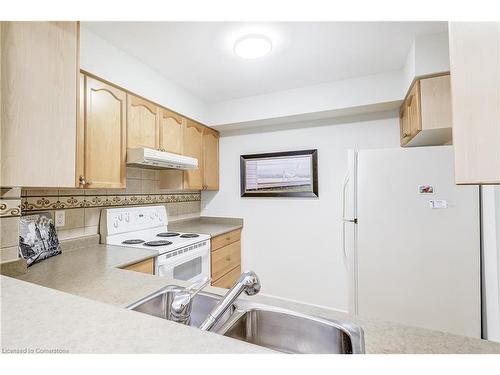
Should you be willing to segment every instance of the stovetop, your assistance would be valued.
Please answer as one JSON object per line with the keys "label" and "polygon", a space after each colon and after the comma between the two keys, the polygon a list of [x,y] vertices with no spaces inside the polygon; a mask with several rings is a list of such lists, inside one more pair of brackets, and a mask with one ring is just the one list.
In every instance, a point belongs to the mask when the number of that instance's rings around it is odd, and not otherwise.
{"label": "stovetop", "polygon": [[168,230],[168,218],[165,206],[162,205],[158,206],[126,207],[103,209],[101,212],[101,241],[106,244],[113,245],[130,247],[155,249],[161,254],[194,244],[209,240],[211,236],[204,234],[173,232]]}
{"label": "stovetop", "polygon": [[107,239],[107,244],[121,246],[157,250],[160,254],[164,253],[197,243],[209,240],[211,236],[204,234],[178,232],[170,232],[164,228],[155,228],[147,230],[136,231],[108,236]]}

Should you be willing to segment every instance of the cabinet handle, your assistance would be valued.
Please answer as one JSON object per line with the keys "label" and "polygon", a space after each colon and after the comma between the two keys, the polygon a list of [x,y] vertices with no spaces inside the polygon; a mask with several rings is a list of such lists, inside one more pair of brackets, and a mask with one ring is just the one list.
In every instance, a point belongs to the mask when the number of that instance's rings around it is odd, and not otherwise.
{"label": "cabinet handle", "polygon": [[79,178],[79,185],[80,187],[84,187],[88,184],[87,183],[84,176],[82,175],[80,175]]}
{"label": "cabinet handle", "polygon": [[79,178],[79,186],[84,188],[92,184],[92,181],[90,180],[87,181],[83,175],[80,175]]}
{"label": "cabinet handle", "polygon": [[231,260],[230,256],[227,256],[226,258],[226,262],[227,260],[228,262]]}

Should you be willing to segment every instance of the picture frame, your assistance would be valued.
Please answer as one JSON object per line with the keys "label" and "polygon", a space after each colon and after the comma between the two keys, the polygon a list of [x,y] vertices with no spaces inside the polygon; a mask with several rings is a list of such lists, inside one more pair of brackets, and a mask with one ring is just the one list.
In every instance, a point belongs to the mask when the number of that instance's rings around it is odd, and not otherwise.
{"label": "picture frame", "polygon": [[241,197],[302,197],[315,198],[319,197],[318,188],[318,154],[317,149],[311,149],[307,150],[240,155],[240,187]]}

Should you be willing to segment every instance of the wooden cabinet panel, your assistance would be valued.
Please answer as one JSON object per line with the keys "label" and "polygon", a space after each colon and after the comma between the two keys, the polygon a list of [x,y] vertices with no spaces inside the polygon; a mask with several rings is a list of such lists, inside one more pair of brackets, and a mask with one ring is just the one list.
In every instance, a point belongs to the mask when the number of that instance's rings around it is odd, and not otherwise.
{"label": "wooden cabinet panel", "polygon": [[183,152],[183,136],[185,121],[183,117],[168,110],[162,108],[160,109],[159,128],[159,148],[171,153],[182,154]]}
{"label": "wooden cabinet panel", "polygon": [[211,240],[211,250],[213,251],[237,241],[240,241],[241,233],[241,229],[239,229],[217,236],[213,237]]}
{"label": "wooden cabinet panel", "polygon": [[420,80],[421,102],[421,123],[424,124],[426,129],[452,128],[451,105],[451,98],[450,75],[441,75]]}
{"label": "wooden cabinet panel", "polygon": [[204,128],[203,133],[203,188],[206,190],[219,190],[219,135],[215,130],[208,128]]}
{"label": "wooden cabinet panel", "polygon": [[86,94],[85,107],[84,176],[89,188],[125,188],[126,124],[126,96],[125,92],[93,78],[86,76],[85,81],[85,88]]}
{"label": "wooden cabinet panel", "polygon": [[196,170],[184,171],[184,189],[202,190],[203,186],[203,154],[202,141],[203,127],[200,125],[190,120],[187,120],[184,130],[184,134],[183,145],[184,155],[198,159],[198,164],[199,168]]}
{"label": "wooden cabinet panel", "polygon": [[226,274],[213,282],[212,286],[229,289],[233,286],[238,279],[241,274],[241,266],[237,266],[237,267],[230,271]]}
{"label": "wooden cabinet panel", "polygon": [[213,280],[217,280],[231,270],[240,265],[241,261],[241,257],[240,253],[241,245],[240,240],[231,244],[221,248],[211,253],[211,270]]}
{"label": "wooden cabinet panel", "polygon": [[452,100],[453,134],[453,142],[455,154],[455,179],[457,184],[500,184],[500,48],[500,23],[494,22],[450,22],[449,29],[450,63]]}
{"label": "wooden cabinet panel", "polygon": [[123,268],[124,269],[137,272],[149,274],[154,274],[154,260],[152,259],[147,259],[147,260],[130,265]]}
{"label": "wooden cabinet panel", "polygon": [[144,147],[154,149],[158,149],[158,131],[159,109],[157,106],[143,99],[127,93],[127,147],[130,148]]}
{"label": "wooden cabinet panel", "polygon": [[2,94],[1,113],[1,174],[0,179],[3,186],[50,187],[75,187],[75,170],[78,80],[79,27],[77,22],[0,22],[0,62],[0,90]]}

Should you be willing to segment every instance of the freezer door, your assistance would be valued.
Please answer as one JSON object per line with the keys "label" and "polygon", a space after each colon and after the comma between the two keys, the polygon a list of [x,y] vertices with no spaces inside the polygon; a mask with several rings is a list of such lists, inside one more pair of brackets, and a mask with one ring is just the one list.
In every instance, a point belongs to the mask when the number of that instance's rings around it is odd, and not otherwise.
{"label": "freezer door", "polygon": [[[366,150],[358,151],[357,196],[357,306],[359,315],[479,338],[481,334],[480,283],[480,240],[479,195],[477,186],[458,186],[454,184],[453,151],[451,146],[404,149]],[[430,200],[446,200],[446,208],[431,208]],[[430,185],[434,193],[419,193],[419,185]]]}

